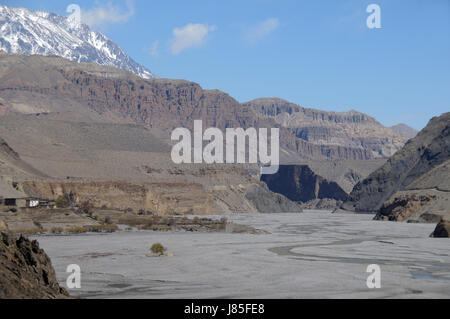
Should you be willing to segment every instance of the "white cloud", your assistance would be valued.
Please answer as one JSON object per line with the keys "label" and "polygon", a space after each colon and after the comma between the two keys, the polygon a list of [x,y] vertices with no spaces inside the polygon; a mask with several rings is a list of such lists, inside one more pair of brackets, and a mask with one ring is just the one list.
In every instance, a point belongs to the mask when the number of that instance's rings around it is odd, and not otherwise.
{"label": "white cloud", "polygon": [[254,44],[260,41],[273,32],[279,27],[279,19],[277,18],[269,18],[254,26],[247,30],[247,31],[244,35],[246,40],[251,44]]}
{"label": "white cloud", "polygon": [[171,48],[172,54],[178,54],[184,50],[193,47],[197,47],[204,43],[206,37],[209,33],[214,31],[217,29],[216,26],[209,26],[206,24],[194,24],[190,23],[182,28],[175,28],[173,31],[173,37],[171,41]]}
{"label": "white cloud", "polygon": [[151,48],[149,50],[150,55],[154,57],[158,57],[159,55],[159,40],[158,42],[157,40],[153,42]]}
{"label": "white cloud", "polygon": [[126,0],[127,11],[123,11],[121,7],[114,5],[110,2],[103,6],[97,5],[97,7],[87,10],[81,10],[81,18],[82,22],[92,27],[104,26],[108,24],[115,23],[122,23],[127,22],[135,13],[135,9],[133,0]]}

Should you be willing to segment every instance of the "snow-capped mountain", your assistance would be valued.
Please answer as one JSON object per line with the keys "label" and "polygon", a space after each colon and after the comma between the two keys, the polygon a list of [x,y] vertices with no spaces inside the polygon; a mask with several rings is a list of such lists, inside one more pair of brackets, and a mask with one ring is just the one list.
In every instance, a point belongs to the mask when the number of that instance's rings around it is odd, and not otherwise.
{"label": "snow-capped mountain", "polygon": [[76,62],[93,62],[103,65],[111,66],[130,71],[146,79],[156,78],[150,71],[133,60],[116,44],[101,33],[93,31],[85,24],[79,23],[75,19],[41,11],[33,11],[23,8],[16,8],[0,5],[0,49],[10,53],[28,55],[38,54],[43,55],[57,55]]}

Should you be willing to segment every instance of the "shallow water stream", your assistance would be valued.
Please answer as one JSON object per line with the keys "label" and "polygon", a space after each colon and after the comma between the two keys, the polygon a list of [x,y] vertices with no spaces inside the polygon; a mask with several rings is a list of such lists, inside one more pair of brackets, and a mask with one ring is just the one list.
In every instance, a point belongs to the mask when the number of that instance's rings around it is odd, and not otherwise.
{"label": "shallow water stream", "polygon": [[[227,218],[237,223],[249,225],[272,233],[262,235],[215,233],[161,232],[119,232],[111,234],[91,234],[68,236],[45,236],[37,237],[41,245],[51,257],[58,278],[64,287],[67,276],[66,267],[70,264],[78,264],[82,270],[81,289],[69,291],[74,296],[88,298],[393,298],[423,298],[450,297],[450,240],[429,238],[435,224],[412,224],[372,221],[372,215],[334,215],[328,212],[311,211],[300,214],[284,214],[232,215]],[[367,268],[371,264],[378,264],[381,268],[381,289],[369,289],[366,284]],[[161,242],[174,257],[148,257],[149,249],[154,242]]]}

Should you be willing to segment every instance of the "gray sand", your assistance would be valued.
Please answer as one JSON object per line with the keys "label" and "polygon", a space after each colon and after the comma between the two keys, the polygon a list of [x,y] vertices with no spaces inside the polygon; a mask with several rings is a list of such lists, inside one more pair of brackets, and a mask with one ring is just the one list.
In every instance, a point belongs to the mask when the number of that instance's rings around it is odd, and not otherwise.
{"label": "gray sand", "polygon": [[[52,260],[59,281],[65,286],[67,264],[78,264],[82,269],[81,290],[69,290],[73,296],[88,298],[427,298],[450,298],[450,240],[428,238],[435,224],[412,224],[372,221],[372,215],[334,215],[327,212],[307,212],[300,214],[228,215],[230,220],[268,231],[273,234],[262,235],[215,233],[157,232],[120,232],[106,235],[92,234],[69,236],[42,236],[37,238]],[[367,265],[376,263],[381,267],[381,289],[367,289]],[[160,241],[174,257],[148,257],[150,245]]]}

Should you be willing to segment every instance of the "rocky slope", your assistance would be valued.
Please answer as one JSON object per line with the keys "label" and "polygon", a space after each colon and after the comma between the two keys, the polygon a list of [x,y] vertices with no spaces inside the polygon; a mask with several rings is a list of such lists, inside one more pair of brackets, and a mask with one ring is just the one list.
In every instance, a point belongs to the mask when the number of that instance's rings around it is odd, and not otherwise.
{"label": "rocky slope", "polygon": [[[162,215],[170,214],[205,214],[301,211],[300,207],[283,196],[272,193],[248,174],[243,167],[230,165],[174,165],[170,159],[170,146],[142,125],[67,121],[46,118],[46,115],[15,115],[0,117],[0,135],[5,134],[13,147],[5,143],[4,152],[0,152],[0,197],[22,197],[27,195],[40,198],[55,199],[71,194],[77,203],[88,201],[98,208],[139,211],[143,210]],[[272,201],[272,205],[260,205],[262,200]],[[33,173],[38,171],[35,167],[47,175]]]}
{"label": "rocky slope", "polygon": [[60,287],[56,279],[55,272],[52,266],[50,259],[40,247],[37,241],[30,241],[24,237],[16,238],[0,231],[0,299],[4,299],[8,298],[13,299],[44,299],[69,298],[69,295],[65,289]]}
{"label": "rocky slope", "polygon": [[445,218],[450,219],[450,159],[442,164],[427,172],[408,186],[403,190],[395,192],[381,207],[374,219],[381,220],[406,221],[413,222],[439,222],[440,219]]}
{"label": "rocky slope", "polygon": [[387,161],[384,159],[376,159],[372,160],[343,160],[309,161],[302,163],[296,163],[299,164],[303,164],[308,165],[311,170],[315,173],[330,181],[335,181],[348,195],[352,191],[355,185],[366,178],[371,173],[383,165]]}
{"label": "rocky slope", "polygon": [[282,194],[293,201],[305,203],[317,199],[332,199],[338,201],[343,201],[347,199],[347,193],[335,182],[327,180],[320,176],[315,174],[307,165],[281,165],[277,174],[269,175],[262,175],[261,180],[266,183],[269,189],[276,193]]}
{"label": "rocky slope", "polygon": [[371,174],[364,180],[357,184],[350,195],[350,199],[342,206],[347,209],[358,211],[378,211],[377,219],[401,220],[418,219],[425,213],[441,216],[450,216],[449,202],[450,186],[450,113],[446,113],[431,119],[427,126],[414,138],[408,141],[404,147],[387,161],[383,166]]}
{"label": "rocky slope", "polygon": [[[336,141],[321,145],[317,140],[309,141],[302,135],[298,136],[273,118],[264,116],[248,105],[242,105],[225,93],[215,90],[203,90],[198,84],[181,80],[156,79],[146,80],[119,69],[92,64],[71,62],[59,57],[29,56],[0,54],[0,133],[25,162],[51,178],[39,177],[35,174],[32,178],[11,174],[20,181],[43,182],[42,189],[54,188],[53,183],[72,189],[76,185],[77,192],[99,198],[116,208],[153,209],[163,214],[174,212],[220,213],[241,212],[284,211],[301,208],[290,204],[288,198],[277,196],[272,199],[278,206],[274,207],[255,202],[273,196],[253,178],[247,173],[256,169],[250,165],[237,167],[227,165],[211,169],[211,166],[190,165],[177,166],[170,161],[169,131],[177,127],[192,128],[193,120],[202,119],[204,127],[217,127],[223,129],[230,127],[280,127],[281,158],[293,162],[336,159],[341,160],[365,160],[375,157],[373,150],[358,145],[343,145]],[[339,164],[334,168],[325,169],[331,174],[323,175],[330,181],[338,179],[346,190],[368,174],[359,174],[359,169],[345,170],[345,176],[333,176],[332,171],[343,165]],[[142,197],[133,202],[127,201],[127,190],[134,187],[140,188]],[[357,127],[362,122],[376,123],[363,114],[354,115],[353,126]],[[152,204],[145,197],[151,193],[157,203],[162,198],[160,194],[166,193],[167,206]],[[107,192],[95,191],[95,181],[107,185]],[[188,201],[189,197],[199,198],[199,202]],[[59,194],[50,192],[43,197]],[[114,200],[115,192],[121,195]]]}
{"label": "rocky slope", "polygon": [[[352,115],[353,121],[344,138],[334,137],[334,130],[339,127],[330,127],[326,121],[316,122],[317,128],[326,132],[327,139],[311,138],[311,135],[302,133],[296,128],[285,126],[284,122],[258,113],[250,103],[241,104],[225,93],[215,90],[203,90],[198,84],[186,81],[157,79],[145,80],[119,70],[86,64],[71,63],[61,58],[34,56],[30,57],[5,55],[0,55],[0,91],[2,95],[0,102],[0,114],[23,113],[27,114],[46,113],[57,119],[122,123],[130,122],[144,125],[149,128],[165,130],[167,135],[173,128],[182,127],[192,128],[194,120],[201,119],[205,127],[216,127],[223,129],[230,127],[280,127],[281,158],[285,160],[324,160],[328,159],[363,160],[388,156],[399,148],[406,139],[397,135],[390,130],[384,131],[383,127],[363,114]],[[353,138],[358,141],[354,143],[348,142]],[[323,116],[331,116],[326,112],[322,112]],[[365,122],[373,123],[366,126]]]}
{"label": "rocky slope", "polygon": [[378,158],[389,157],[402,147],[407,139],[380,124],[373,118],[365,114],[356,111],[342,112],[328,112],[309,108],[305,108],[278,98],[265,98],[253,100],[242,105],[252,108],[260,117],[273,119],[283,127],[288,129],[293,135],[314,145],[327,146],[333,146],[338,145],[352,149],[359,149],[368,152],[363,155],[367,158]]}
{"label": "rocky slope", "polygon": [[415,129],[405,124],[401,123],[390,127],[390,129],[399,134],[408,138],[413,138],[417,135],[418,131]]}
{"label": "rocky slope", "polygon": [[131,59],[120,47],[101,33],[93,31],[86,25],[69,16],[65,17],[42,11],[33,11],[23,8],[17,8],[0,5],[0,49],[10,53],[15,53],[27,55],[39,54],[44,55],[57,55],[76,62],[94,62],[101,65],[114,66],[134,73],[144,78],[153,78],[154,76],[151,72]]}
{"label": "rocky slope", "polygon": [[18,175],[25,176],[33,176],[46,177],[46,175],[35,168],[26,162],[22,160],[18,153],[10,147],[6,141],[0,137],[0,176],[10,175],[12,174],[16,176]]}
{"label": "rocky slope", "polygon": [[270,191],[265,187],[255,184],[246,189],[245,194],[246,199],[261,213],[273,213],[296,212],[302,212],[302,207],[295,202],[290,200],[286,196]]}

